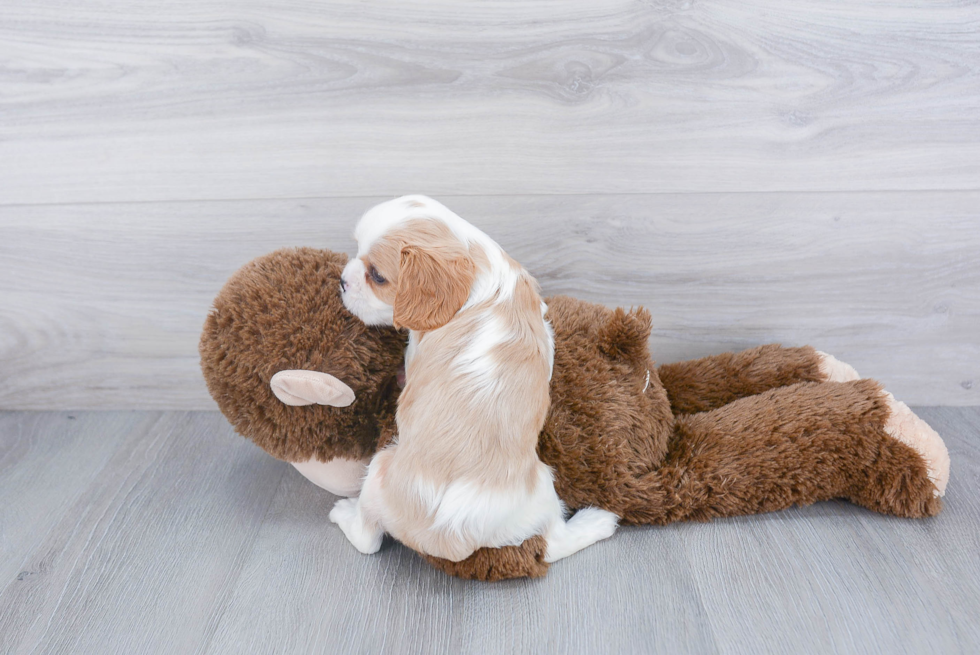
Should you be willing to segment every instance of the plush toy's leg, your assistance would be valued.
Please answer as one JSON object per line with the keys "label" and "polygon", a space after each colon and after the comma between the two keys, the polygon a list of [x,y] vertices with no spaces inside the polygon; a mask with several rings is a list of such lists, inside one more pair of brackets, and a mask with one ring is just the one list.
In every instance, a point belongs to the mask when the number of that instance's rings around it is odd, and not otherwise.
{"label": "plush toy's leg", "polygon": [[934,485],[936,496],[944,496],[948,482],[950,462],[948,451],[940,436],[924,421],[912,412],[904,402],[897,401],[891,393],[885,392],[890,411],[888,421],[885,426],[885,431],[893,438],[910,447],[922,456],[926,464],[928,476]]}
{"label": "plush toy's leg", "polygon": [[859,378],[852,367],[810,347],[786,348],[773,344],[735,353],[726,353],[695,360],[661,365],[657,371],[669,397],[674,414],[686,414],[716,409],[738,399],[773,389],[802,382],[847,381]]}
{"label": "plush toy's leg", "polygon": [[636,503],[623,512],[623,523],[665,523],[688,519],[698,520],[771,511],[833,498],[845,498],[873,510],[905,517],[933,516],[941,510],[939,495],[945,488],[949,462],[945,447],[937,434],[871,379],[845,382],[803,383],[740,399],[717,410],[678,417],[664,466],[637,479]]}

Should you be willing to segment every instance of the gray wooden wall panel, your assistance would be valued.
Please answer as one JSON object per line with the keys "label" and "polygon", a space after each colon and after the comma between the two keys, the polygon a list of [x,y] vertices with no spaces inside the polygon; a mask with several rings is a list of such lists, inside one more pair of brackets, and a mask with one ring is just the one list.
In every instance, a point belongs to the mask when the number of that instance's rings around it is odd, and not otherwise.
{"label": "gray wooden wall panel", "polygon": [[7,0],[0,5],[0,98],[0,186],[5,204],[370,195],[654,192],[705,191],[976,189],[980,164],[980,9],[975,2],[888,0],[654,2],[575,0],[556,2],[387,1],[383,2],[226,1],[136,3],[112,0],[59,3]]}
{"label": "gray wooden wall panel", "polygon": [[810,343],[835,352],[913,403],[971,404],[980,399],[980,194],[980,4],[894,0],[642,2],[529,2],[218,0],[135,3],[107,0],[62,3],[0,2],[0,408],[211,408],[197,369],[195,342],[208,304],[226,276],[250,258],[281,245],[317,245],[349,250],[349,226],[372,202],[410,191],[438,196],[499,239],[538,275],[547,290],[615,304],[646,303],[655,313],[654,354],[662,362],[767,342]]}
{"label": "gray wooden wall panel", "polygon": [[[442,197],[448,205],[486,230],[539,277],[547,294],[563,293],[611,305],[645,304],[654,314],[653,355],[661,363],[775,341],[791,345],[810,343],[854,364],[862,374],[882,379],[893,392],[912,403],[980,405],[980,192],[801,193]],[[350,233],[357,216],[380,198],[286,200],[0,207],[5,238],[0,243],[0,408],[213,408],[199,373],[195,344],[210,302],[230,274],[249,259],[284,245],[308,245],[350,252],[354,246]]]}

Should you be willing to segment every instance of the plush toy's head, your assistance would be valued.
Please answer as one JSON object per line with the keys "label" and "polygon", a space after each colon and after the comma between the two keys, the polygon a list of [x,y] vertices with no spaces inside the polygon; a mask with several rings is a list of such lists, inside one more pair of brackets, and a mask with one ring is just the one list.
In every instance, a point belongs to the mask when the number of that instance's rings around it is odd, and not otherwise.
{"label": "plush toy's head", "polygon": [[[236,430],[276,457],[291,462],[339,458],[366,459],[374,453],[379,439],[392,435],[398,390],[397,378],[408,337],[392,328],[366,326],[345,310],[339,294],[340,276],[348,257],[330,251],[302,248],[280,250],[250,262],[236,273],[221,290],[206,321],[199,346],[202,369],[211,395]],[[275,373],[291,370],[321,372],[316,381],[328,400],[280,402],[269,385]],[[300,379],[298,394],[306,396]]]}

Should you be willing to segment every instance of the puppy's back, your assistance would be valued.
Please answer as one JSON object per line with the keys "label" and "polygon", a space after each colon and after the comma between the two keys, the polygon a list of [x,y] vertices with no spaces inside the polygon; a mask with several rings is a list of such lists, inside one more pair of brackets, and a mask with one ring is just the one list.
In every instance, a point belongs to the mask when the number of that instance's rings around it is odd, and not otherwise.
{"label": "puppy's back", "polygon": [[550,471],[536,457],[537,440],[549,407],[548,389],[554,345],[535,280],[520,267],[510,297],[498,297],[461,311],[446,326],[426,333],[417,341],[398,409],[399,438],[397,450],[386,472],[385,495],[388,507],[384,523],[397,538],[424,552],[458,561],[478,547],[504,545],[509,539],[523,538],[544,528],[522,520],[524,506],[541,502],[540,489],[551,485]]}

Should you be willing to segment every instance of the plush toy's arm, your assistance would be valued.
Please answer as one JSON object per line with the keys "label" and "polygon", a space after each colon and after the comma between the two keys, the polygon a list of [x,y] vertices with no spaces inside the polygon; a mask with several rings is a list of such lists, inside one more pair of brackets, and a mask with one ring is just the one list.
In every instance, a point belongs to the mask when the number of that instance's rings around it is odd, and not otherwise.
{"label": "plush toy's arm", "polygon": [[659,376],[667,392],[674,414],[685,414],[707,411],[721,407],[735,400],[801,382],[842,381],[857,379],[858,375],[851,367],[810,347],[784,348],[778,345],[766,345],[744,351],[711,356],[696,360],[661,365],[658,370]]}
{"label": "plush toy's arm", "polygon": [[[270,386],[277,399],[290,406],[326,405],[336,407],[348,407],[355,399],[355,394],[349,386],[334,376],[318,371],[297,369],[280,371],[271,377]],[[320,461],[314,458],[304,461],[290,462],[303,476],[318,486],[336,495],[345,496],[355,496],[359,493],[368,461],[337,457],[327,461]]]}
{"label": "plush toy's arm", "polygon": [[949,457],[939,435],[871,379],[848,382],[803,383],[744,398],[713,411],[679,416],[664,465],[638,478],[622,512],[623,523],[664,524],[682,520],[699,520],[772,511],[841,497],[876,511],[909,518],[938,514],[949,473]]}

